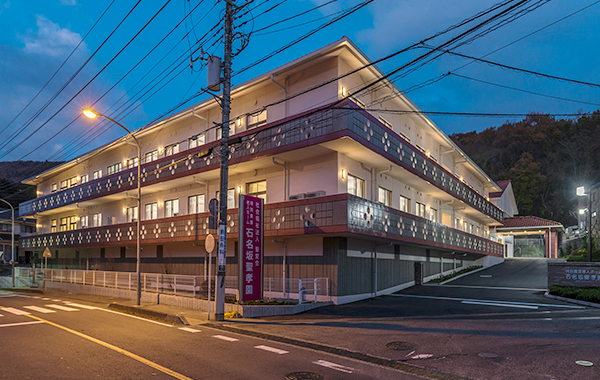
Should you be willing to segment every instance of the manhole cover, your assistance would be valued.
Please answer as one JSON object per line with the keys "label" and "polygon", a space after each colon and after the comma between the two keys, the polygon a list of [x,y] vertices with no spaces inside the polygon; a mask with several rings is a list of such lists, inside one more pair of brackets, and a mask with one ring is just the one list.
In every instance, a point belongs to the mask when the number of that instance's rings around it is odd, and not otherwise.
{"label": "manhole cover", "polygon": [[309,372],[294,372],[292,373],[286,374],[285,379],[288,380],[322,380],[325,378],[324,377],[318,374]]}
{"label": "manhole cover", "polygon": [[399,341],[395,341],[397,342],[390,342],[386,344],[386,347],[393,350],[411,350],[415,348],[415,345],[411,343],[407,342]]}
{"label": "manhole cover", "polygon": [[575,363],[581,366],[585,366],[589,367],[593,366],[593,363],[589,361],[579,360],[580,361],[576,361]]}
{"label": "manhole cover", "polygon": [[477,355],[483,358],[489,358],[491,359],[498,358],[499,355],[498,355],[494,353],[488,352],[483,352],[485,353],[480,353]]}

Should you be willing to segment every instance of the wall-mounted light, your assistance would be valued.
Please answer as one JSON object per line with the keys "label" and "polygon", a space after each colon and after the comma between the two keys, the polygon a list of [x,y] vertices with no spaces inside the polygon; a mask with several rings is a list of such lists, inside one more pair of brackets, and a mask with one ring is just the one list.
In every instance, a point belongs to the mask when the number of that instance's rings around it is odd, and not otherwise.
{"label": "wall-mounted light", "polygon": [[346,178],[346,173],[345,169],[342,169],[341,172],[341,178],[344,179]]}
{"label": "wall-mounted light", "polygon": [[122,212],[123,210],[123,214],[125,214],[127,212],[127,208],[125,207],[123,207]]}
{"label": "wall-mounted light", "polygon": [[38,195],[42,195],[43,193],[43,192],[38,190],[37,192],[36,190],[36,194]]}
{"label": "wall-mounted light", "polygon": [[42,224],[36,224],[36,228],[42,228]]}
{"label": "wall-mounted light", "polygon": [[127,166],[127,161],[129,160],[125,159],[123,161],[123,165],[126,166]]}
{"label": "wall-mounted light", "polygon": [[427,150],[426,155],[427,157],[431,157],[431,153],[428,151]]}
{"label": "wall-mounted light", "polygon": [[342,87],[341,92],[342,90],[342,96],[345,97],[347,96],[347,91],[345,87]]}
{"label": "wall-mounted light", "polygon": [[586,209],[579,209],[579,214],[581,215],[585,214]]}
{"label": "wall-mounted light", "polygon": [[242,192],[242,187],[240,186],[237,187],[237,192],[240,193]]}
{"label": "wall-mounted light", "polygon": [[163,150],[163,147],[158,147],[158,154],[162,154]]}
{"label": "wall-mounted light", "polygon": [[242,121],[241,118],[237,118],[237,125],[240,126],[241,126]]}
{"label": "wall-mounted light", "polygon": [[163,202],[162,201],[158,201],[157,205],[158,203],[158,207],[162,207],[163,206]]}
{"label": "wall-mounted light", "polygon": [[81,180],[81,176],[77,175],[79,176],[76,176],[77,183],[78,182]]}
{"label": "wall-mounted light", "polygon": [[426,205],[426,211],[429,212],[430,210],[430,206],[428,205]]}

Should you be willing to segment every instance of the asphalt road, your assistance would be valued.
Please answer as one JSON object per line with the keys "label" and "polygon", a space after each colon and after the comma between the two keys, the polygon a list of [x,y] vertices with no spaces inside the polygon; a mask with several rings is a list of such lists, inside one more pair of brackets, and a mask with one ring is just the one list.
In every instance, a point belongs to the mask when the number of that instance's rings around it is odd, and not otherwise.
{"label": "asphalt road", "polygon": [[196,325],[182,328],[115,312],[90,302],[70,301],[68,296],[50,298],[17,293],[0,292],[0,377],[8,379],[142,379],[154,378],[201,379],[227,378],[232,379],[285,379],[287,374],[295,372],[307,372],[319,374],[325,379],[414,379],[418,377],[375,365],[308,349]]}

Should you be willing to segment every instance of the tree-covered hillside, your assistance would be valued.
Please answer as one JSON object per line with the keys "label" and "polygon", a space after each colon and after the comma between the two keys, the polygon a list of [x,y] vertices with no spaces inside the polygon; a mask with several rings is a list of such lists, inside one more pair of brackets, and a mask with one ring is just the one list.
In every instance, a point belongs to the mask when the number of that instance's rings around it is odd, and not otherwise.
{"label": "tree-covered hillside", "polygon": [[515,123],[506,123],[499,127],[491,127],[480,132],[458,133],[450,136],[477,164],[495,180],[511,179],[513,185],[520,215],[533,215],[558,221],[567,226],[577,223],[573,212],[577,199],[575,192],[577,186],[587,186],[600,182],[600,110],[593,114],[579,117],[575,120],[559,119],[543,114],[531,114],[523,120]]}
{"label": "tree-covered hillside", "polygon": [[[25,185],[20,182],[23,180],[32,177],[51,168],[60,164],[60,162],[20,161],[4,161],[0,163],[0,198],[5,200],[15,207],[20,203],[36,197],[36,190],[35,186]],[[0,208],[9,207],[2,202]]]}

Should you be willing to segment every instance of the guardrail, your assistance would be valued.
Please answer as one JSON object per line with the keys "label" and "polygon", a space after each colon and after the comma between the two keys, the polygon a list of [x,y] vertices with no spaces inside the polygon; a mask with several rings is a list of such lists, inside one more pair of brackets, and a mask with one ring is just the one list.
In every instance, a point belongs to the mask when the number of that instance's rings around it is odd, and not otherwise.
{"label": "guardrail", "polygon": [[[30,279],[32,283],[41,283],[45,276],[46,281],[77,284],[129,290],[136,290],[137,286],[136,274],[132,272],[98,271],[92,270],[42,269],[22,268],[18,267],[15,270],[15,278]],[[297,299],[299,303],[310,301],[321,301],[330,300],[329,289],[329,278],[286,279],[266,277],[264,281],[264,297],[268,299]],[[203,275],[198,276],[152,273],[141,273],[141,291],[181,296],[200,297],[208,297],[208,277]],[[237,295],[238,278],[234,276],[225,276],[225,283],[226,293],[233,296]],[[211,286],[211,296],[214,296],[214,282]]]}

